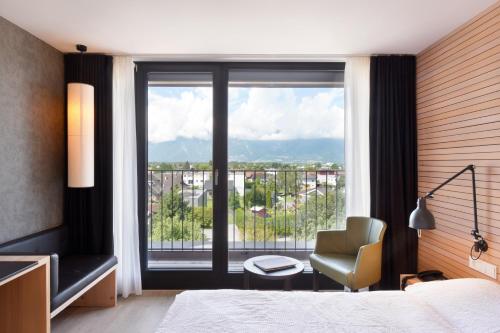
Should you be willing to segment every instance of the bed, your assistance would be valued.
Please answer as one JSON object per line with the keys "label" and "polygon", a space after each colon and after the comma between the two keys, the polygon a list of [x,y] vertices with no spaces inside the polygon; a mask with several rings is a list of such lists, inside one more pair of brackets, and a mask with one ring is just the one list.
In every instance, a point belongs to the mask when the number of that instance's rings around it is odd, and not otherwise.
{"label": "bed", "polygon": [[500,332],[500,285],[490,281],[479,279],[452,279],[454,280],[420,283],[407,287],[406,291],[381,291],[356,293],[334,292],[323,292],[317,293],[305,291],[288,292],[274,291],[223,290],[210,290],[186,291],[178,295],[158,328],[156,333],[195,332],[237,332],[241,333],[270,332]]}

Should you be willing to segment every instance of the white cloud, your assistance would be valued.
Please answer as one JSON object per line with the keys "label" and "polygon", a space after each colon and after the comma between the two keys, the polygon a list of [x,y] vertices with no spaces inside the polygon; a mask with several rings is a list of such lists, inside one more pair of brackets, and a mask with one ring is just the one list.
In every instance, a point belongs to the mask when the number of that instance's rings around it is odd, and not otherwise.
{"label": "white cloud", "polygon": [[229,115],[229,134],[231,138],[257,140],[277,140],[323,138],[342,138],[344,134],[344,112],[341,105],[336,105],[335,100],[344,95],[341,89],[332,89],[327,92],[319,92],[313,95],[308,95],[301,97],[297,96],[294,89],[258,88],[250,88],[248,94],[248,99]]}
{"label": "white cloud", "polygon": [[190,91],[185,91],[178,95],[170,96],[163,96],[157,93],[149,91],[148,108],[148,141],[153,142],[173,141],[179,137],[203,139],[211,139],[212,135],[212,92],[211,88],[196,88]]}
{"label": "white cloud", "polygon": [[[344,138],[344,114],[342,102],[343,89],[333,89],[312,94],[298,96],[295,89],[288,88],[230,88],[229,136],[234,139],[261,140],[276,140],[322,138]],[[185,91],[176,96],[164,96],[153,92],[149,92],[149,141],[156,142],[176,140],[178,137],[204,139],[210,139],[212,135],[212,103],[211,88],[197,88],[190,91]]]}

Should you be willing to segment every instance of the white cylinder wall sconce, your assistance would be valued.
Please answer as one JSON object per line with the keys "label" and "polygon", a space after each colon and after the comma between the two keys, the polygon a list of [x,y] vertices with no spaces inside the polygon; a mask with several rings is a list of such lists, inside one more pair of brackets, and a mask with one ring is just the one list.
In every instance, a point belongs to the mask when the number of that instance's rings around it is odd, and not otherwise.
{"label": "white cylinder wall sconce", "polygon": [[68,161],[68,187],[73,188],[85,188],[94,186],[94,87],[90,85],[82,83],[68,83],[67,88],[67,127]]}

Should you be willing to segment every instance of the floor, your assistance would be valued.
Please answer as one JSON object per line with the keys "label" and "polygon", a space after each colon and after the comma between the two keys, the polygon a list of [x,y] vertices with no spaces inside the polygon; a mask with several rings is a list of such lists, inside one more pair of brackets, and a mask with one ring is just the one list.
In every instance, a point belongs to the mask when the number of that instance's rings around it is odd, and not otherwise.
{"label": "floor", "polygon": [[176,294],[181,291],[145,291],[141,297],[131,296],[126,299],[119,298],[117,307],[111,308],[85,308],[69,307],[52,320],[51,324],[53,333],[86,333],[90,332],[109,333],[113,333],[117,332],[122,333],[136,332],[145,333],[154,332],[159,323],[174,300]]}

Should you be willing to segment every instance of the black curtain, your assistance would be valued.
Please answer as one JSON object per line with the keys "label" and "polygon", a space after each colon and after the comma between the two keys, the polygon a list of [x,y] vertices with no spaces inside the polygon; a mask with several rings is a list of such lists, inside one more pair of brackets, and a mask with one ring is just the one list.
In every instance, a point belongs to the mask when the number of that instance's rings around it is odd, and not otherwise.
{"label": "black curtain", "polygon": [[68,54],[64,56],[65,66],[65,82],[80,82],[89,84],[94,87],[95,118],[94,140],[95,148],[94,187],[78,189],[65,187],[65,222],[69,230],[70,246],[73,253],[84,254],[113,254],[112,213],[112,57],[103,55],[91,54]]}
{"label": "black curtain", "polygon": [[370,70],[370,166],[371,188],[371,216],[384,220],[389,225],[384,240],[381,288],[386,289],[399,289],[399,273],[414,273],[417,269],[417,237],[415,231],[408,228],[409,215],[416,205],[417,195],[416,110],[416,60],[414,56],[372,56]]}

